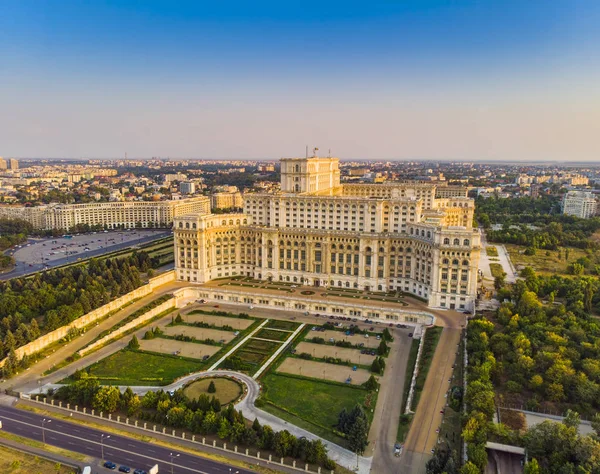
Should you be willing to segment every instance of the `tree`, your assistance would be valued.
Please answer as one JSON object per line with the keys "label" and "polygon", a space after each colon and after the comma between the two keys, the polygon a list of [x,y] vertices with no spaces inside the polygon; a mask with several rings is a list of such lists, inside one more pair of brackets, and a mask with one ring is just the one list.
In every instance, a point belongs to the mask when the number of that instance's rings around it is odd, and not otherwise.
{"label": "tree", "polygon": [[470,461],[468,461],[468,462],[464,464],[460,471],[461,474],[480,474],[481,472],[475,464]]}
{"label": "tree", "polygon": [[220,439],[224,439],[230,436],[230,424],[226,417],[221,417],[217,434]]}
{"label": "tree", "polygon": [[216,393],[216,389],[214,381],[211,380],[208,387],[207,392],[210,393]]}
{"label": "tree", "polygon": [[358,454],[363,454],[368,444],[368,424],[366,419],[360,416],[353,424],[348,434],[348,445],[350,449],[354,452]]}
{"label": "tree", "polygon": [[134,334],[132,338],[128,344],[128,348],[134,350],[136,350],[140,348],[140,344],[135,334]]}
{"label": "tree", "polygon": [[372,375],[371,375],[367,382],[364,383],[365,388],[370,391],[372,391],[378,388],[378,384],[379,385],[376,378]]}
{"label": "tree", "polygon": [[526,464],[524,470],[524,474],[541,474],[540,468],[538,463],[536,459],[534,458]]}
{"label": "tree", "polygon": [[111,413],[115,411],[118,407],[121,396],[118,388],[113,386],[101,386],[97,391],[92,401],[92,405],[96,410],[104,412]]}
{"label": "tree", "polygon": [[377,351],[380,356],[382,356],[386,355],[388,351],[388,347],[384,340],[382,339],[379,346]]}
{"label": "tree", "polygon": [[375,358],[372,363],[370,371],[375,373],[380,374],[382,369],[379,363],[379,358]]}

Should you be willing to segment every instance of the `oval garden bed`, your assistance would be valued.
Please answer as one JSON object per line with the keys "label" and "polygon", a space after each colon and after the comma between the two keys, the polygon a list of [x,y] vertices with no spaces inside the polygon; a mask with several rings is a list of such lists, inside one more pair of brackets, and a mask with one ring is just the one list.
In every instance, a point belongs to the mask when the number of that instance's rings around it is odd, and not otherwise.
{"label": "oval garden bed", "polygon": [[[197,399],[201,394],[205,394],[211,397],[214,395],[219,400],[222,405],[227,405],[236,401],[243,394],[243,388],[241,383],[230,378],[222,377],[207,377],[193,381],[184,388],[183,392],[190,400]],[[214,384],[215,392],[209,392],[209,388],[211,381]]]}

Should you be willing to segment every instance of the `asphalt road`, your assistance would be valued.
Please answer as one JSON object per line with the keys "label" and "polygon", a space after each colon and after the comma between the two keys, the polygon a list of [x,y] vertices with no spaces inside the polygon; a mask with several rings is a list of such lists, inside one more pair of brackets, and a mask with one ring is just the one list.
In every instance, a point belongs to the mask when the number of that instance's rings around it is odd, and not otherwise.
{"label": "asphalt road", "polygon": [[[55,418],[47,417],[5,406],[0,406],[0,418],[3,430],[20,436],[40,441],[44,438],[46,443],[95,458],[102,459],[102,445],[104,454],[104,460],[110,460],[118,465],[128,465],[132,470],[140,468],[148,471],[153,465],[158,464],[160,473],[187,474],[229,474],[230,472],[242,474],[251,474],[251,471],[217,462],[183,452],[175,452],[171,449],[114,434],[110,434],[109,438],[105,436],[101,444],[101,431],[79,425],[66,422]],[[102,473],[111,471],[102,467],[92,466],[92,472]],[[42,431],[42,419],[52,420],[45,423]],[[171,452],[177,457],[171,458]]]}
{"label": "asphalt road", "polygon": [[[61,258],[49,259],[45,259],[45,264],[41,264],[42,254],[40,249],[34,256],[33,252],[24,260],[19,260],[19,255],[14,255],[17,260],[15,268],[11,271],[0,275],[0,280],[5,280],[37,272],[47,268],[51,268],[67,264],[76,262],[78,258],[85,259],[129,248],[135,245],[139,245],[147,243],[167,237],[171,235],[171,231],[167,230],[160,233],[154,231],[149,235],[144,235],[144,231],[136,230],[138,238],[133,239],[112,245],[104,245],[100,248],[92,249],[86,252],[82,252]],[[45,240],[35,239],[30,239],[22,245],[32,244],[40,247],[43,241],[49,247],[44,249],[44,252],[49,252],[52,240],[57,240],[61,243],[70,243],[70,240],[62,238],[50,238]],[[95,240],[102,239],[104,242],[106,238],[115,237],[116,231],[115,232],[92,234]]]}

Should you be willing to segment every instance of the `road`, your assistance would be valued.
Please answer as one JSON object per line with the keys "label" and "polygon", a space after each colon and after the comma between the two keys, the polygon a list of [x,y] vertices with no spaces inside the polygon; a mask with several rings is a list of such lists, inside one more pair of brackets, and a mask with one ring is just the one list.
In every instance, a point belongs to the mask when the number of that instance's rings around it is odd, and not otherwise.
{"label": "road", "polygon": [[440,412],[446,406],[446,394],[450,386],[450,378],[452,374],[452,366],[455,362],[461,331],[461,327],[445,327],[442,332],[434,355],[406,441],[401,459],[401,464],[404,468],[401,472],[420,473],[425,473],[425,464],[432,454],[432,450],[436,445],[438,437],[436,430],[441,426],[443,416]]}
{"label": "road", "polygon": [[[148,471],[153,465],[158,464],[160,473],[187,474],[228,474],[235,471],[241,474],[251,474],[253,471],[225,464],[183,452],[173,452],[172,449],[126,437],[113,434],[101,440],[101,431],[57,419],[22,411],[11,407],[0,406],[0,418],[3,430],[24,437],[39,441],[44,440],[48,444],[79,453],[98,459],[110,460],[118,465],[123,464],[135,469],[140,468]],[[103,468],[95,468],[95,472],[110,472]],[[43,419],[52,420],[45,423],[42,430],[42,423]],[[171,459],[170,453],[177,455]]]}
{"label": "road", "polygon": [[402,409],[402,402],[408,359],[412,342],[407,333],[413,330],[395,330],[391,332],[395,338],[386,361],[386,368],[383,376],[380,380],[380,388],[377,403],[369,436],[370,445],[369,452],[373,454],[372,473],[392,473],[397,472],[399,465],[399,459],[393,453],[397,436],[398,424]]}
{"label": "road", "polygon": [[[0,275],[0,280],[5,280],[37,272],[47,268],[51,268],[75,262],[80,258],[85,259],[147,243],[167,237],[171,235],[171,231],[167,230],[159,231],[145,231],[137,230],[134,235],[124,231],[81,235],[68,239],[62,238],[36,239],[30,239],[25,243],[14,254],[17,266],[11,271]],[[49,253],[53,245],[72,244],[85,243],[91,245],[96,245],[97,249],[90,247],[91,251],[86,251],[60,258],[50,258]],[[114,238],[122,241],[113,245],[107,244],[108,238]],[[102,240],[103,246],[92,244],[92,241]],[[59,244],[51,244],[54,239]],[[11,249],[4,254],[10,254]],[[125,235],[127,240],[123,241]]]}

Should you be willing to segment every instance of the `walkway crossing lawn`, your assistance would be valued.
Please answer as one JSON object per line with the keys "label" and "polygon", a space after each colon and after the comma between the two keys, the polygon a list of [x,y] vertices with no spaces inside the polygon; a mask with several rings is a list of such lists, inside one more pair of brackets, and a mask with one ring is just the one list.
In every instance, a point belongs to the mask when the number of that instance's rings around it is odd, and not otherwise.
{"label": "walkway crossing lawn", "polygon": [[[205,365],[200,362],[175,356],[161,355],[139,351],[124,349],[90,366],[86,369],[90,375],[98,377],[103,384],[136,386],[153,385],[167,385],[173,382],[176,378],[205,369]],[[69,383],[74,381],[71,376],[59,383]]]}
{"label": "walkway crossing lawn", "polygon": [[361,354],[361,349],[344,348],[331,345],[310,343],[311,342],[302,342],[295,347],[298,355],[302,353],[307,353],[316,358],[320,358],[331,357],[338,358],[344,361],[348,360],[354,364],[365,365],[371,365],[376,356],[372,356],[367,354]]}
{"label": "walkway crossing lawn", "polygon": [[212,339],[218,342],[222,340],[226,343],[228,343],[235,338],[234,333],[230,331],[225,331],[214,329],[200,328],[184,325],[178,325],[174,326],[167,326],[162,329],[165,335],[173,336],[182,335],[190,337],[194,337],[199,341],[207,339]]}
{"label": "walkway crossing lawn", "polygon": [[288,338],[289,338],[291,333],[289,332],[274,330],[266,329],[262,329],[253,336],[254,337],[266,339],[284,342]]}
{"label": "walkway crossing lawn", "polygon": [[205,356],[212,356],[222,348],[220,346],[208,345],[199,343],[176,341],[178,340],[158,338],[147,340],[140,340],[140,348],[145,351],[160,353],[165,354],[178,355],[183,357],[197,359],[201,360]]}
{"label": "walkway crossing lawn", "polygon": [[269,328],[285,330],[292,332],[301,324],[295,322],[282,320],[271,320],[266,326],[266,328]]}
{"label": "walkway crossing lawn", "polygon": [[287,421],[337,443],[344,445],[343,439],[333,434],[333,428],[337,423],[339,414],[344,407],[349,411],[357,404],[363,405],[368,394],[367,390],[362,388],[285,375],[270,373],[261,379],[263,387],[263,394],[261,399],[267,402],[261,408]]}

